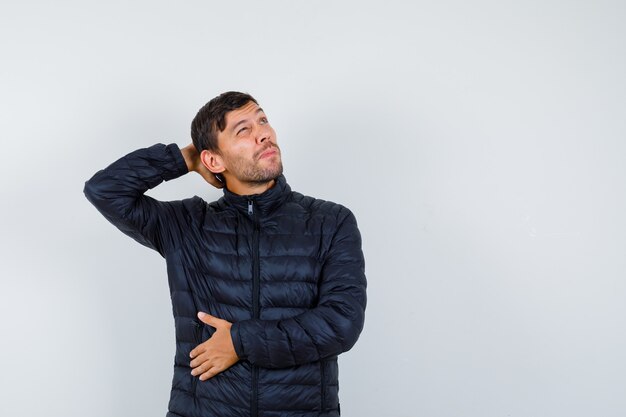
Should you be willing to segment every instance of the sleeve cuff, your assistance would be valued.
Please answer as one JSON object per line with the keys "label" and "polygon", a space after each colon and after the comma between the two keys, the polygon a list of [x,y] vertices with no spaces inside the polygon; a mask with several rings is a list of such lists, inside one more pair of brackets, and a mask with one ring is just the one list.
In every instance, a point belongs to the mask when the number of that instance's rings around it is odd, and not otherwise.
{"label": "sleeve cuff", "polygon": [[163,176],[163,179],[166,181],[177,178],[189,172],[188,168],[181,151],[179,147],[175,142],[166,146],[167,150],[172,157],[172,161],[167,168],[168,168],[166,172]]}
{"label": "sleeve cuff", "polygon": [[238,322],[232,324],[230,331],[231,337],[235,351],[240,360],[247,359],[243,348],[243,344],[240,335],[240,327]]}

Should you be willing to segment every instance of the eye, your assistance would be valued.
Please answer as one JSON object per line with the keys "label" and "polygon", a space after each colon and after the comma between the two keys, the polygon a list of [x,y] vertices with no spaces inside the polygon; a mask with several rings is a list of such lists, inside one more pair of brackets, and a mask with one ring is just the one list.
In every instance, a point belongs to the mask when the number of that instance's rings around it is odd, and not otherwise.
{"label": "eye", "polygon": [[244,127],[240,129],[237,133],[238,136],[239,134],[249,128],[245,127]]}
{"label": "eye", "polygon": [[265,117],[263,117],[260,119],[262,124],[264,124],[268,123],[268,119]]}

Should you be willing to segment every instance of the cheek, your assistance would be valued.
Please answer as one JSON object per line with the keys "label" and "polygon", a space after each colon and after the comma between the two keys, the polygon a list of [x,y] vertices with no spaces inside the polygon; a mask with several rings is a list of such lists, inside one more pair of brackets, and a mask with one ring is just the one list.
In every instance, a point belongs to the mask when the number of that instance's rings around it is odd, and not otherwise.
{"label": "cheek", "polygon": [[230,148],[228,153],[224,155],[225,162],[231,166],[236,165],[241,165],[242,162],[252,157],[254,151],[252,147],[242,142]]}
{"label": "cheek", "polygon": [[235,142],[229,151],[229,156],[232,158],[240,158],[241,156],[246,154],[252,147],[250,141],[246,140],[241,140],[236,142]]}

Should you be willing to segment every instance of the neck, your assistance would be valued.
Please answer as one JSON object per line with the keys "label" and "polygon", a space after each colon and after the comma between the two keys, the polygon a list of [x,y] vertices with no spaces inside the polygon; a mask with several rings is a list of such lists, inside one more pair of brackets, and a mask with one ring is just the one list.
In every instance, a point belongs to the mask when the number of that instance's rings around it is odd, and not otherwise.
{"label": "neck", "polygon": [[229,191],[235,194],[240,195],[248,195],[261,194],[271,188],[275,185],[275,180],[271,180],[266,182],[257,183],[249,182],[243,182],[231,179],[226,185]]}

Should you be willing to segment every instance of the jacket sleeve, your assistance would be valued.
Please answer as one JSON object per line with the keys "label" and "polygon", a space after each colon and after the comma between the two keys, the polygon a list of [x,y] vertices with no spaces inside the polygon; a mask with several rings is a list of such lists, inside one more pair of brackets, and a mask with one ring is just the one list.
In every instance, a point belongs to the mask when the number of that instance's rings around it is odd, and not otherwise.
{"label": "jacket sleeve", "polygon": [[175,202],[162,202],[143,194],[148,190],[153,188],[161,183],[178,177],[189,172],[179,147],[175,144],[165,145],[159,143],[147,148],[137,149],[96,173],[85,183],[84,194],[103,216],[120,230],[140,243],[159,252],[163,257],[173,241],[171,224],[177,218]]}
{"label": "jacket sleeve", "polygon": [[356,342],[363,328],[366,303],[366,281],[360,235],[355,218],[351,212],[344,208],[347,213],[339,225],[333,238],[326,261],[323,266],[319,292],[319,301],[316,307],[294,317],[280,320],[271,320],[251,319],[233,323],[231,330],[231,334],[237,355],[255,365],[266,368],[283,368],[320,360],[337,355],[350,349]]}

